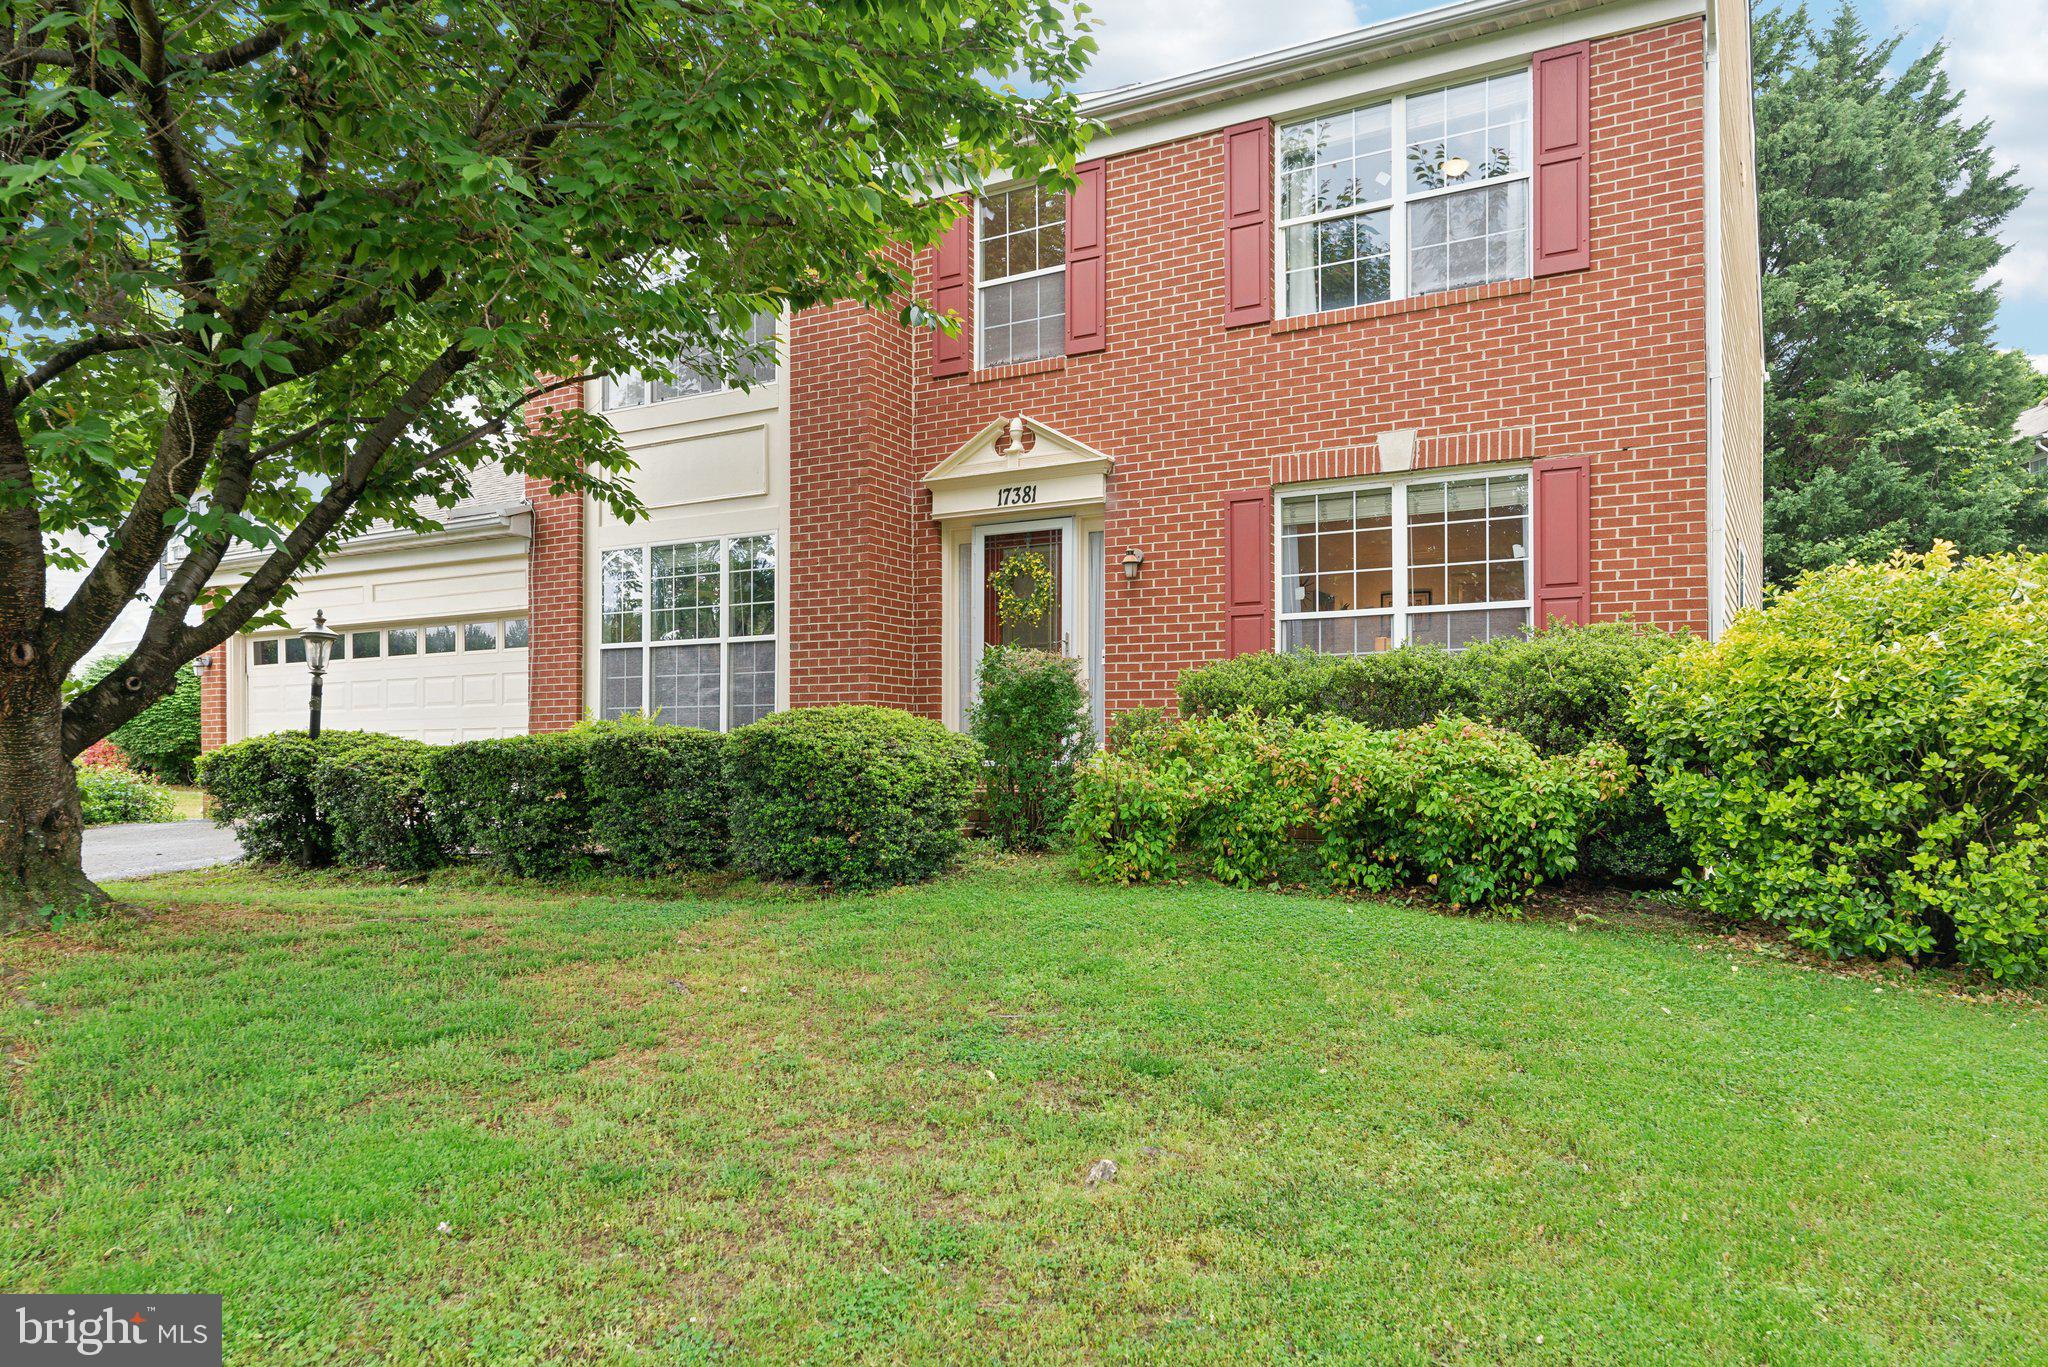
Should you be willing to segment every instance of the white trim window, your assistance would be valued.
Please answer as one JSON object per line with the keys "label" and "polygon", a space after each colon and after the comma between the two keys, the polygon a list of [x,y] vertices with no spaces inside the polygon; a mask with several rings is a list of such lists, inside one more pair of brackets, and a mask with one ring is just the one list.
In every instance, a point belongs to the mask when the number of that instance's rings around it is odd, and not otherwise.
{"label": "white trim window", "polygon": [[[672,400],[721,392],[733,387],[726,373],[703,351],[689,351],[680,358],[674,379],[629,375],[609,377],[604,381],[602,407],[607,412],[636,408]],[[779,368],[774,345],[780,318],[775,312],[760,312],[753,317],[741,340],[757,350],[740,368],[740,377],[751,387],[774,382],[779,376]]]}
{"label": "white trim window", "polygon": [[1523,632],[1530,623],[1529,507],[1530,477],[1526,471],[1448,477],[1433,475],[1399,481],[1281,493],[1277,498],[1278,648],[1364,655],[1406,644],[1434,644],[1453,649]]}
{"label": "white trim window", "polygon": [[729,730],[770,714],[776,705],[776,537],[762,534],[608,550],[600,558],[599,716],[607,720],[642,714],[667,723],[716,731]]}
{"label": "white trim window", "polygon": [[1525,277],[1529,272],[1530,83],[1527,69],[1281,125],[1277,163],[1278,294],[1285,316],[1297,316]]}
{"label": "white trim window", "polygon": [[982,195],[976,207],[976,317],[978,365],[985,368],[1022,363],[1065,354],[1065,295],[1066,195],[1027,185]]}

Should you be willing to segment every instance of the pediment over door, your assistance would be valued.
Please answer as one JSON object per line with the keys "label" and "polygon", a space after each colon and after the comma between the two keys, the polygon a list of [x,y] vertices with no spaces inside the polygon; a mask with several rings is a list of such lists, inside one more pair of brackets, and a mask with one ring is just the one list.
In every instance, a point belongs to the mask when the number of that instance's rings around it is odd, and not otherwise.
{"label": "pediment over door", "polygon": [[1022,416],[994,420],[923,477],[933,496],[933,516],[940,519],[1103,504],[1112,460],[1109,456],[1042,423]]}

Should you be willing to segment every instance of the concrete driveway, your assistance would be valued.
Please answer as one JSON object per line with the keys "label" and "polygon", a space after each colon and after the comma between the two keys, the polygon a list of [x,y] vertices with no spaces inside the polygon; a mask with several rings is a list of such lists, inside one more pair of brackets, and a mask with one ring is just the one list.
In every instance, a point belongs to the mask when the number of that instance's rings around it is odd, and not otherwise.
{"label": "concrete driveway", "polygon": [[231,862],[241,857],[242,851],[234,831],[203,818],[175,822],[121,824],[89,828],[84,834],[83,861],[85,875],[96,881],[132,878],[154,874],[199,869]]}

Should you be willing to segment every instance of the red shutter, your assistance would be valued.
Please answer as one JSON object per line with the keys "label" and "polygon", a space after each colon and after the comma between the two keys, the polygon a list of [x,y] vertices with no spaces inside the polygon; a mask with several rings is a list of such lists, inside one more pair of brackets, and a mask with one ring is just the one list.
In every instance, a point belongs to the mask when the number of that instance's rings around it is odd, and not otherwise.
{"label": "red shutter", "polygon": [[1535,156],[1533,192],[1534,251],[1533,274],[1540,276],[1587,269],[1590,261],[1589,103],[1590,44],[1581,42],[1537,53],[1532,62]]}
{"label": "red shutter", "polygon": [[967,373],[971,368],[973,349],[972,306],[972,280],[973,218],[979,207],[970,199],[966,211],[949,228],[937,247],[933,305],[940,314],[952,313],[962,321],[957,337],[934,331],[931,370],[933,378]]}
{"label": "red shutter", "polygon": [[1100,351],[1106,347],[1106,267],[1105,244],[1106,160],[1099,159],[1076,166],[1077,187],[1068,195],[1067,222],[1065,353],[1071,355]]}
{"label": "red shutter", "polygon": [[1271,491],[1259,489],[1225,495],[1225,568],[1227,615],[1226,654],[1230,657],[1273,649],[1271,591],[1274,569],[1270,545],[1272,517]]}
{"label": "red shutter", "polygon": [[1554,619],[1585,625],[1590,621],[1590,461],[1583,457],[1540,460],[1534,465],[1532,494],[1535,624],[1540,630]]}
{"label": "red shutter", "polygon": [[1273,317],[1271,121],[1262,119],[1236,125],[1224,131],[1225,169],[1225,203],[1226,327],[1269,322]]}

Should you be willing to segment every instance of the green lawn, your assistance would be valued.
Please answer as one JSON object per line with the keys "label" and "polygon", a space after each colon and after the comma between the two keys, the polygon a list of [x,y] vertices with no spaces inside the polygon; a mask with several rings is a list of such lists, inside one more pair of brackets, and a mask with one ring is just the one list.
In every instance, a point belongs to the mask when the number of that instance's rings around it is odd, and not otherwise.
{"label": "green lawn", "polygon": [[[1818,1362],[2043,1360],[2048,1321],[2048,1018],[2034,999],[1959,1000],[1942,980],[1838,976],[1681,926],[1480,921],[1373,903],[1195,887],[1126,891],[1080,886],[1055,866],[1021,862],[886,896],[836,901],[759,890],[551,893],[456,879],[411,886],[219,872],[129,886],[153,920],[0,943],[0,1075],[0,1286],[10,1290],[211,1290],[225,1294],[230,1361],[1203,1360],[1260,1359]],[[1091,1190],[1083,1174],[1106,1156],[1122,1176]]]}

